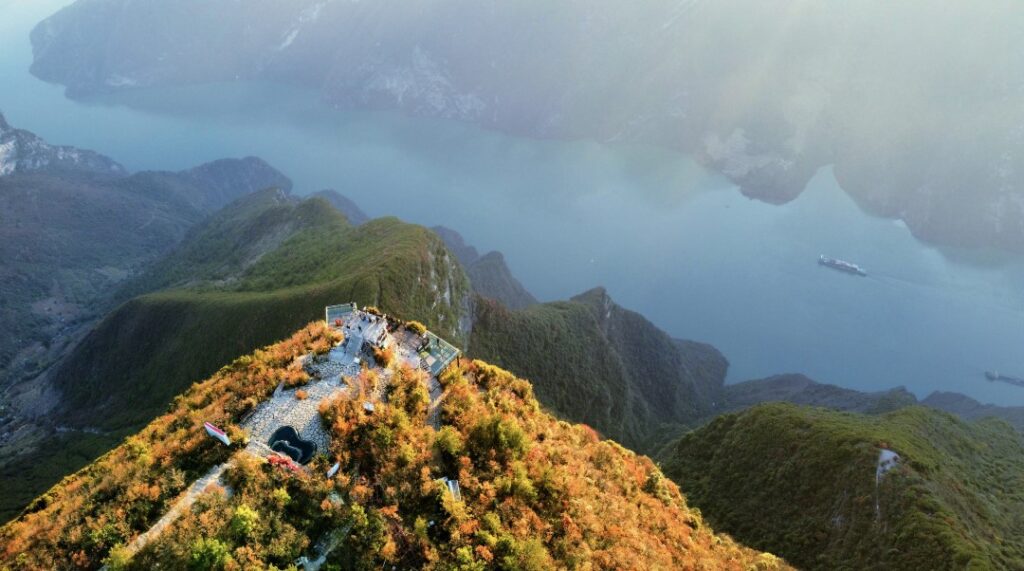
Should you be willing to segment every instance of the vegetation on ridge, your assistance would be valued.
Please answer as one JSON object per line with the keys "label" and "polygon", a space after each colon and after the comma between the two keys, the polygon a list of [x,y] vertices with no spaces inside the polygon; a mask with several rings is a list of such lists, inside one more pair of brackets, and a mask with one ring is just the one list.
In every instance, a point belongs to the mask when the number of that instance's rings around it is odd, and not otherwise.
{"label": "vegetation on ridge", "polygon": [[724,380],[727,362],[714,348],[701,344],[674,340],[639,315],[616,306],[601,289],[596,289],[566,301],[535,305],[519,311],[511,311],[490,300],[478,300],[468,353],[512,370],[533,382],[540,401],[565,418],[589,424],[605,435],[641,452],[653,451],[668,437],[673,437],[705,413]]}
{"label": "vegetation on ridge", "polygon": [[[846,413],[784,404],[767,404],[740,413],[723,415],[662,451],[663,468],[716,528],[727,531],[748,545],[777,553],[801,568],[831,570],[880,568],[899,569],[1024,569],[1024,441],[1008,424],[991,419],[968,423],[942,412],[915,406],[876,416]],[[876,470],[881,447],[900,454],[898,466],[876,481]]]}
{"label": "vegetation on ridge", "polygon": [[[529,383],[483,362],[461,361],[446,372],[438,430],[429,421],[422,372],[397,368],[388,401],[368,413],[359,405],[364,397],[323,401],[320,412],[333,437],[328,457],[315,458],[310,474],[295,473],[229,450],[206,436],[201,424],[208,419],[236,433],[241,416],[270,394],[279,380],[295,375],[297,358],[337,341],[323,324],[313,324],[286,341],[241,358],[175,400],[171,410],[92,465],[69,477],[33,504],[26,514],[0,529],[2,567],[13,569],[95,567],[105,561],[115,568],[151,568],[158,563],[175,568],[235,569],[289,565],[314,542],[340,530],[341,546],[332,552],[324,569],[380,568],[479,569],[621,568],[626,569],[778,569],[786,565],[771,555],[754,552],[712,532],[650,460],[599,438],[592,429],[557,420],[541,410]],[[207,489],[175,525],[133,557],[122,547],[153,524],[190,481],[230,457],[234,465],[224,475],[232,494],[214,486]],[[459,479],[461,501],[436,480],[443,477]],[[322,475],[335,460],[343,468],[332,481]]]}
{"label": "vegetation on ridge", "polygon": [[[415,317],[443,335],[458,339],[461,297],[469,293],[466,278],[448,256],[441,241],[428,230],[385,217],[354,228],[322,199],[283,203],[269,195],[249,197],[198,228],[179,250],[153,271],[153,283],[176,285],[187,272],[181,268],[198,267],[201,281],[132,299],[105,319],[60,369],[57,376],[64,397],[63,414],[70,422],[114,428],[147,422],[195,378],[210,374],[222,363],[282,337],[323,313],[323,307],[341,299],[382,306],[385,310]],[[280,232],[281,227],[294,229],[284,239],[266,240],[272,245],[253,259],[234,260],[215,253]],[[231,220],[227,234],[216,229],[224,219]],[[199,262],[213,251],[210,264]]]}
{"label": "vegetation on ridge", "polygon": [[[0,500],[0,522],[16,514],[30,499],[114,445],[125,430],[133,432],[165,410],[168,403],[195,380],[212,374],[224,363],[283,337],[323,314],[323,307],[339,300],[352,300],[416,319],[450,340],[461,341],[469,290],[467,279],[438,237],[430,230],[385,217],[354,228],[323,199],[299,201],[272,189],[243,197],[193,229],[174,252],[127,288],[125,296],[161,288],[169,288],[131,298],[107,316],[52,373],[63,400],[53,415],[56,423],[101,431],[101,435],[76,432],[53,436],[10,466],[0,466],[0,487],[7,492]],[[70,438],[75,444],[75,455],[59,454]],[[31,465],[30,475],[20,466]]]}

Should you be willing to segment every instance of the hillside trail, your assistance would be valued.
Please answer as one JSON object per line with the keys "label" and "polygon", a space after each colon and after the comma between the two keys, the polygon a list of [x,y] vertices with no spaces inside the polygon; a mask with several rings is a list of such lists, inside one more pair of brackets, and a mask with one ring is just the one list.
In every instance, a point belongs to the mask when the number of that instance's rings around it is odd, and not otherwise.
{"label": "hillside trail", "polygon": [[[203,476],[192,484],[188,490],[174,504],[150,529],[136,537],[127,547],[127,554],[133,556],[152,541],[159,537],[166,528],[177,520],[186,510],[190,509],[200,495],[212,484],[219,481],[224,472],[231,466],[231,462],[226,462],[213,467]],[[108,565],[101,566],[101,571],[108,571]]]}

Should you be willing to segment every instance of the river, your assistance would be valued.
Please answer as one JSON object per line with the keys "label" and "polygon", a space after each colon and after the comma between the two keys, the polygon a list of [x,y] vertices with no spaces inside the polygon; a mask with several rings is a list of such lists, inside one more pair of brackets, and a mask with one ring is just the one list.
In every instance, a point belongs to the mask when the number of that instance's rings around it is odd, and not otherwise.
{"label": "river", "polygon": [[[590,141],[540,141],[487,131],[462,123],[411,118],[392,113],[333,110],[322,105],[314,92],[273,84],[237,83],[139,90],[84,103],[66,99],[60,87],[46,84],[29,75],[29,29],[67,0],[0,0],[0,108],[11,124],[37,133],[51,142],[95,149],[134,169],[179,169],[226,156],[259,155],[291,177],[299,194],[330,187],[346,194],[372,215],[393,215],[424,225],[442,224],[455,228],[481,250],[503,250],[514,273],[542,300],[562,299],[602,284],[619,304],[638,311],[675,336],[713,343],[731,360],[729,382],[798,371],[818,380],[869,391],[903,385],[922,397],[934,390],[960,391],[989,404],[1024,405],[1024,389],[983,380],[985,368],[1024,377],[1024,260],[992,253],[940,251],[915,239],[902,223],[865,215],[839,187],[830,169],[821,169],[800,198],[782,207],[745,199],[731,183],[677,152],[637,145],[605,145]],[[817,266],[819,253],[849,259],[867,267],[866,279]]]}

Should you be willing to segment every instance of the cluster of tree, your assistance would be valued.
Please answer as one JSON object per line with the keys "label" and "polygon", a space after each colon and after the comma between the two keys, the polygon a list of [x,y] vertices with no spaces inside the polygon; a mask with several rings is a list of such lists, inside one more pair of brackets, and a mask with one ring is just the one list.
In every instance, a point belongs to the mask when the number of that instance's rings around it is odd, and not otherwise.
{"label": "cluster of tree", "polygon": [[393,364],[395,357],[395,353],[393,347],[378,348],[380,347],[373,347],[373,355],[377,364],[382,367],[388,367]]}
{"label": "cluster of tree", "polygon": [[[560,421],[542,410],[529,382],[480,361],[458,361],[439,378],[443,393],[433,404],[426,372],[394,364],[387,370],[364,368],[346,393],[320,403],[321,418],[331,437],[330,447],[304,469],[228,449],[206,437],[201,423],[212,420],[240,438],[239,419],[300,368],[306,354],[328,351],[341,338],[324,324],[311,325],[290,339],[239,359],[177,399],[169,412],[85,470],[71,476],[34,504],[28,512],[0,530],[1,569],[94,568],[105,563],[112,569],[214,569],[287,568],[303,555],[315,557],[322,547],[334,545],[323,568],[525,569],[578,568],[664,569],[777,569],[786,565],[772,555],[755,552],[713,532],[651,461],[598,436],[592,428]],[[213,466],[231,459],[221,484],[211,485],[174,523],[136,554],[124,547],[149,528],[190,483]]]}
{"label": "cluster of tree", "polygon": [[151,526],[187,486],[201,474],[229,457],[231,450],[207,437],[202,424],[207,421],[226,428],[234,440],[245,439],[236,423],[260,402],[268,398],[278,384],[290,378],[301,378],[299,358],[332,345],[339,335],[322,324],[311,324],[286,340],[243,357],[224,367],[208,380],[197,384],[174,401],[168,412],[87,467],[67,477],[27,507],[23,514],[0,529],[0,568],[23,569],[60,569],[73,567],[96,568],[115,547],[123,546]]}
{"label": "cluster of tree", "polygon": [[[662,453],[665,474],[679,482],[691,502],[699,507],[716,529],[727,531],[749,546],[772,551],[805,569],[1023,569],[1024,561],[1024,440],[1006,423],[993,419],[967,423],[948,414],[923,407],[908,407],[880,415],[851,414],[774,402],[720,417],[681,438]],[[878,469],[881,448],[899,454],[897,465],[880,477]]]}
{"label": "cluster of tree", "polygon": [[[704,565],[720,569],[777,568],[785,564],[770,555],[755,553],[711,532],[686,505],[676,486],[664,478],[652,462],[610,441],[601,441],[591,428],[559,421],[541,410],[529,383],[484,362],[459,361],[442,376],[443,393],[435,430],[424,372],[406,368],[394,369],[385,402],[377,403],[371,413],[361,405],[362,398],[343,397],[323,404],[321,414],[332,435],[330,455],[343,468],[335,479],[350,511],[348,544],[328,561],[342,568],[526,569],[575,568],[694,568]],[[447,484],[448,479],[458,481],[458,496]]]}
{"label": "cluster of tree", "polygon": [[352,517],[351,509],[343,505],[340,493],[345,491],[339,481],[326,479],[323,475],[328,468],[325,457],[316,458],[309,466],[310,471],[294,470],[283,464],[269,462],[241,450],[233,456],[230,468],[224,473],[224,487],[213,485],[203,493],[189,511],[167,528],[158,538],[132,557],[120,559],[116,551],[106,560],[112,571],[123,569],[183,568],[200,570],[289,569],[317,540],[343,528]]}

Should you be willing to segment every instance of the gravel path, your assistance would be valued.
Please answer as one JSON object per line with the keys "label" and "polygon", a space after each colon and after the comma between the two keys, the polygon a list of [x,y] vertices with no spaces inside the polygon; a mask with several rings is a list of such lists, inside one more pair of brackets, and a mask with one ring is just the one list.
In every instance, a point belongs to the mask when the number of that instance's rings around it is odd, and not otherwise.
{"label": "gravel path", "polygon": [[[281,390],[279,394],[260,404],[255,411],[242,425],[249,433],[251,440],[267,444],[274,431],[283,426],[292,426],[303,439],[311,441],[316,444],[318,454],[328,451],[329,437],[322,425],[318,409],[319,403],[323,400],[345,392],[348,387],[341,379],[340,374],[333,374],[325,380],[313,381],[303,387]],[[300,389],[306,392],[307,398],[300,400],[295,396]]]}

